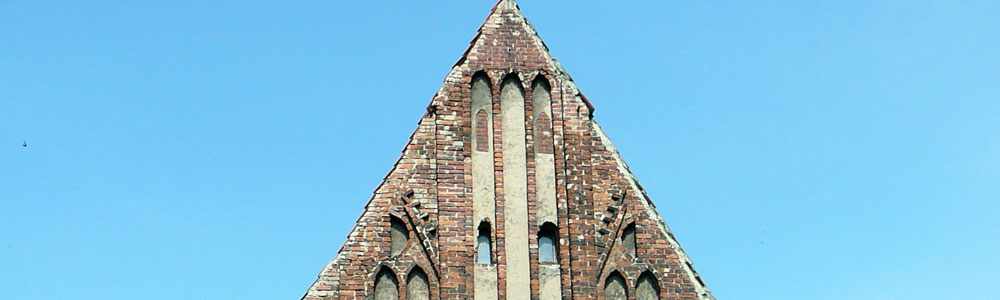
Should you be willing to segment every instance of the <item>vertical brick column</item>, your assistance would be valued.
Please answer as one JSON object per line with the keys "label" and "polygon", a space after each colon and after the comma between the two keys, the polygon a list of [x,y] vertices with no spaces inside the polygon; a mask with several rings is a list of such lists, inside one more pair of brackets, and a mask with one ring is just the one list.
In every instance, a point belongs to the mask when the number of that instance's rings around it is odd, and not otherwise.
{"label": "vertical brick column", "polygon": [[440,250],[439,259],[441,272],[440,285],[440,299],[467,299],[472,290],[471,280],[474,252],[468,249],[474,249],[471,195],[468,195],[466,173],[469,168],[466,157],[469,151],[465,133],[471,130],[468,125],[472,115],[468,106],[469,80],[461,82],[445,82],[444,97],[439,97],[440,101],[434,101],[440,106],[435,109],[437,113],[436,131],[437,183],[437,197],[439,205],[438,221],[440,234],[438,240]]}

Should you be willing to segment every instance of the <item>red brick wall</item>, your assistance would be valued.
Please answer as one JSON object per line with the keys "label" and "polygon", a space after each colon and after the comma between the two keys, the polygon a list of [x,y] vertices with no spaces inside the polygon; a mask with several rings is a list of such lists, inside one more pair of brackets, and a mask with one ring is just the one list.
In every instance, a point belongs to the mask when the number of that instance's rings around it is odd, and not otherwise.
{"label": "red brick wall", "polygon": [[[592,118],[593,108],[549,54],[535,32],[516,9],[506,9],[502,1],[494,10],[431,102],[434,109],[423,117],[395,166],[375,192],[336,258],[323,271],[302,299],[366,299],[373,291],[375,275],[382,266],[394,271],[400,286],[400,299],[405,299],[406,276],[415,265],[421,267],[428,276],[432,299],[473,299],[476,224],[473,219],[471,161],[472,139],[488,133],[494,144],[497,213],[494,251],[498,268],[499,299],[505,299],[506,271],[504,263],[503,175],[499,95],[502,79],[509,75],[517,76],[525,90],[525,106],[529,224],[535,224],[534,146],[550,149],[555,153],[556,189],[560,239],[559,252],[564,299],[603,299],[604,277],[616,270],[625,277],[630,298],[634,300],[635,284],[642,272],[650,271],[657,277],[662,299],[711,299],[693,278],[673,238],[651,208],[652,204],[616,158],[617,151],[608,147]],[[473,74],[482,70],[490,77],[493,97],[493,132],[471,132],[477,114],[470,109],[470,85]],[[537,128],[532,120],[531,83],[541,73],[550,83],[552,101],[551,128]],[[395,215],[410,226],[410,244],[400,256],[390,257],[389,215]],[[626,254],[616,241],[622,228],[632,222],[636,224],[637,255]],[[538,296],[537,241],[531,238],[530,245],[533,299]],[[534,130],[543,130],[552,140],[535,141]],[[529,226],[529,237],[536,236],[537,227]]]}

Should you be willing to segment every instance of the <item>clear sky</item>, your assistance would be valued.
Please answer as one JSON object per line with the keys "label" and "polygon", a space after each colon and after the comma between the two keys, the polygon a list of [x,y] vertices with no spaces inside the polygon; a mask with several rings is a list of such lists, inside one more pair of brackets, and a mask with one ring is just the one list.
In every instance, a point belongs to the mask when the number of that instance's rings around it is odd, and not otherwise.
{"label": "clear sky", "polygon": [[[298,299],[336,253],[371,193],[395,161],[429,101],[492,7],[493,1],[406,2],[110,1],[1,1],[0,6],[0,299]],[[595,115],[644,186],[718,299],[1000,299],[1000,1],[781,1],[563,2],[522,0],[519,6],[597,109]]]}

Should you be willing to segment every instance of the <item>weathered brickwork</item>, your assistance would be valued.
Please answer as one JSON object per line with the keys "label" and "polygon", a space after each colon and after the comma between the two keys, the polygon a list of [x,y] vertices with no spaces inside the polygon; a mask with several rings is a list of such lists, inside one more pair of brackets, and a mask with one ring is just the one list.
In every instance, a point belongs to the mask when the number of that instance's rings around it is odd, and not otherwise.
{"label": "weathered brickwork", "polygon": [[487,143],[489,143],[489,138],[491,135],[488,131],[488,117],[486,112],[481,110],[477,115],[476,121],[477,123],[476,135],[477,141],[477,147],[476,151],[484,152],[489,151],[489,147]]}
{"label": "weathered brickwork", "polygon": [[546,113],[542,113],[536,121],[535,127],[536,135],[541,139],[536,142],[538,149],[538,153],[549,154],[553,154],[552,145],[551,133],[552,135],[551,121]]}
{"label": "weathered brickwork", "polygon": [[[562,299],[606,300],[608,282],[623,281],[626,299],[714,299],[636,178],[593,118],[594,108],[548,50],[513,0],[503,0],[496,4],[461,59],[457,62],[432,100],[396,164],[377,188],[336,257],[325,266],[302,300],[356,299],[380,299],[395,288],[394,299],[472,299],[475,286],[476,242],[479,220],[474,219],[472,153],[493,151],[493,176],[495,183],[495,215],[492,219],[493,265],[496,269],[496,299],[508,299],[508,285],[518,285],[516,278],[530,277],[530,286],[510,286],[515,292],[527,291],[531,299],[540,298],[537,215],[540,199],[536,199],[536,155],[554,155],[557,256]],[[504,185],[504,135],[523,134],[526,193],[523,199],[506,199]],[[508,274],[505,223],[527,225],[529,274]],[[501,93],[504,80],[510,78],[520,83],[524,100],[523,132],[504,132]],[[471,108],[471,82],[479,71],[489,78],[493,114]],[[549,91],[551,113],[535,112],[537,103],[532,100],[535,80],[544,80]],[[392,218],[404,223],[408,244],[393,255]],[[511,201],[526,201],[527,216],[504,216],[505,204],[523,204]],[[394,276],[392,289],[379,284],[380,295],[376,295],[376,279]],[[634,251],[630,250],[632,241],[621,237],[629,226],[634,226]],[[493,127],[486,125],[491,114]],[[418,282],[409,276],[420,276]]]}

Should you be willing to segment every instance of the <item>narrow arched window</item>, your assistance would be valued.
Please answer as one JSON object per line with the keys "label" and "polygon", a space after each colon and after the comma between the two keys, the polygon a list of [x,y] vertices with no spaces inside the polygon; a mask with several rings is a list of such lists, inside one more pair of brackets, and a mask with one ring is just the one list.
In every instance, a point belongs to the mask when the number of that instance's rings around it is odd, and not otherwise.
{"label": "narrow arched window", "polygon": [[647,271],[640,276],[636,288],[636,298],[639,300],[655,300],[659,299],[659,286],[657,282],[656,278],[651,272]]}
{"label": "narrow arched window", "polygon": [[394,217],[390,217],[391,223],[391,228],[390,232],[391,238],[391,243],[390,252],[391,256],[395,256],[401,254],[407,245],[408,244],[409,234],[408,230],[405,224],[401,219]]}
{"label": "narrow arched window", "polygon": [[627,300],[627,293],[624,279],[621,274],[616,271],[608,276],[605,280],[605,300]]}
{"label": "narrow arched window", "polygon": [[492,264],[492,253],[491,232],[489,223],[482,221],[478,229],[477,244],[477,263],[482,264]]}
{"label": "narrow arched window", "polygon": [[557,246],[558,245],[557,230],[556,226],[547,222],[540,229],[538,234],[539,260],[542,263],[552,263],[557,262],[558,249]]}
{"label": "narrow arched window", "polygon": [[377,275],[375,280],[374,299],[377,300],[399,300],[398,291],[398,283],[394,273],[387,268],[383,267]]}
{"label": "narrow arched window", "polygon": [[624,248],[629,255],[635,256],[637,255],[636,248],[636,227],[635,223],[630,223],[623,231],[621,237],[621,243]]}
{"label": "narrow arched window", "polygon": [[414,267],[413,269],[407,277],[407,300],[427,300],[430,298],[429,291],[429,285],[427,275],[418,267]]}

